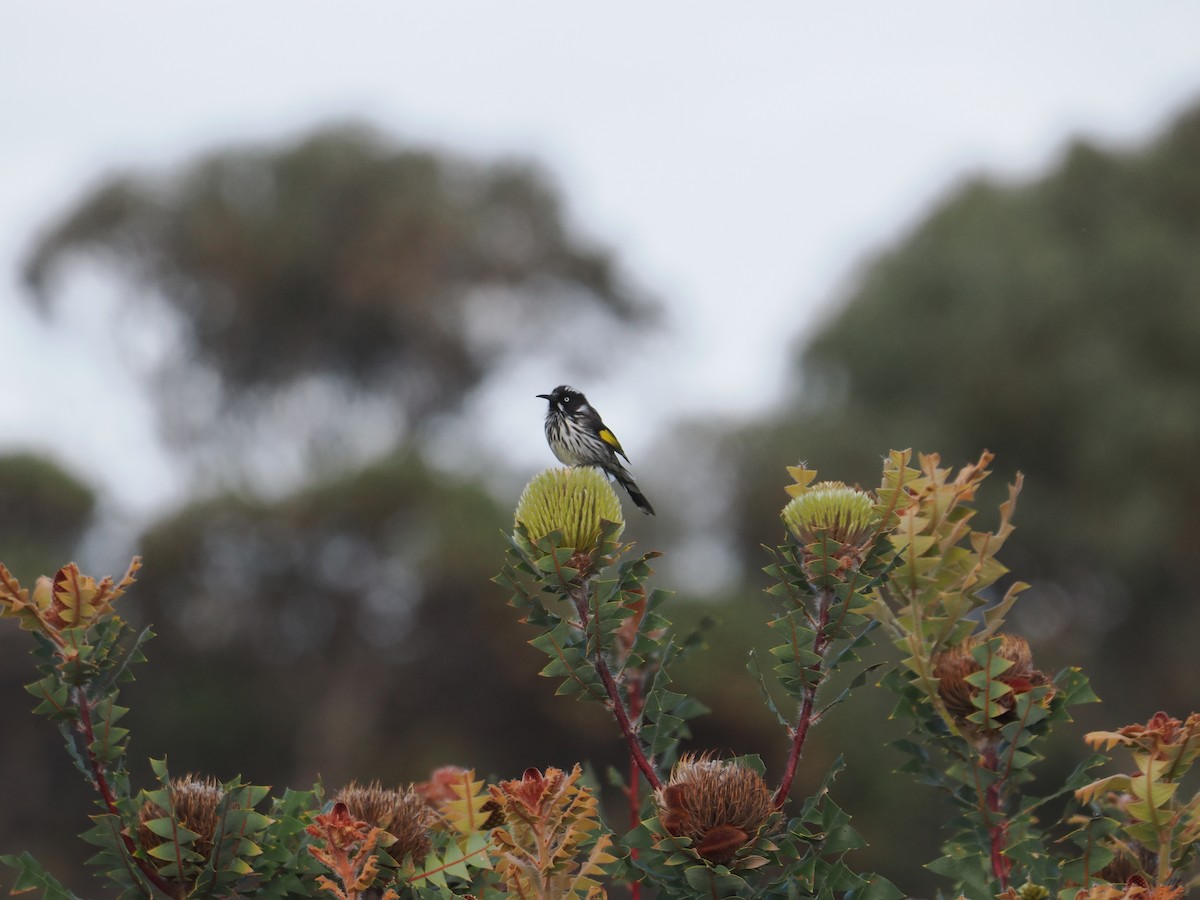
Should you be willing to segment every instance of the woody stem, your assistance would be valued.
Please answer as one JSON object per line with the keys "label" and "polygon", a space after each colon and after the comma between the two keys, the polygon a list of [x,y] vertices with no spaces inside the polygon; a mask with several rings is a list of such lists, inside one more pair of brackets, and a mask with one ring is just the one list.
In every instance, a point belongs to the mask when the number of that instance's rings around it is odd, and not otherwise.
{"label": "woody stem", "polygon": [[[992,870],[1002,892],[1008,890],[1008,877],[1012,862],[1003,855],[1006,848],[1007,824],[1003,812],[1002,790],[1003,784],[999,778],[991,782],[985,790],[984,802],[986,809],[990,848],[990,858]],[[983,752],[982,761],[983,767],[992,772],[998,771],[999,761],[995,748],[989,745]]]}
{"label": "woody stem", "polygon": [[[606,692],[609,706],[627,744],[632,762],[645,777],[653,791],[661,788],[661,780],[647,757],[637,729],[634,725],[624,698],[597,641],[594,658],[592,664]],[[586,630],[590,617],[590,590],[586,581],[571,587],[570,595],[580,617],[582,627]]]}
{"label": "woody stem", "polygon": [[814,712],[817,689],[821,681],[824,655],[830,641],[826,631],[829,621],[829,611],[835,595],[831,588],[821,588],[816,592],[817,612],[817,626],[812,645],[812,651],[820,659],[808,667],[812,675],[805,686],[795,726],[790,731],[792,739],[783,776],[772,801],[775,809],[782,809],[792,786],[809,730],[814,720]]}
{"label": "woody stem", "polygon": [[[78,687],[72,690],[72,699],[79,714],[78,729],[82,735],[85,753],[94,783],[109,813],[121,819],[121,814],[117,806],[116,797],[108,780],[104,764],[98,758],[93,748],[95,736],[91,713],[92,706],[83,689]],[[170,883],[166,881],[148,861],[137,857],[137,848],[129,833],[123,828],[120,837],[128,857],[137,867],[143,876],[160,891],[169,896],[175,896],[175,891]]]}

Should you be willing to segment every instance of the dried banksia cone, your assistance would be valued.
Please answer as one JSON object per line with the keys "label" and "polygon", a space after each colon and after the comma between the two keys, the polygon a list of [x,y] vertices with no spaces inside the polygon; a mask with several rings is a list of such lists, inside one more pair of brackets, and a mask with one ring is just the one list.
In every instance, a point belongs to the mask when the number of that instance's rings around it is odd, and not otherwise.
{"label": "dried banksia cone", "polygon": [[772,812],[771,792],[759,774],[737,762],[690,754],[682,757],[673,769],[669,783],[657,791],[655,798],[660,822],[672,836],[691,838],[693,850],[702,858],[716,864],[727,864],[741,848],[754,841]]}
{"label": "dried banksia cone", "polygon": [[[939,679],[938,693],[948,711],[961,725],[974,727],[967,718],[981,709],[976,703],[982,689],[967,678],[983,669],[975,659],[974,652],[981,642],[978,638],[971,638],[964,642],[938,653],[934,658],[934,676]],[[1007,711],[1013,708],[1016,696],[1030,691],[1033,687],[1048,684],[1047,676],[1033,667],[1032,655],[1027,640],[1017,635],[1001,633],[996,635],[1000,642],[995,652],[1001,658],[1009,661],[1012,665],[998,676],[997,680],[1009,686],[1012,691],[997,700]]]}
{"label": "dried banksia cone", "polygon": [[402,791],[382,788],[377,780],[365,786],[353,782],[340,790],[333,798],[335,804],[344,804],[350,816],[383,830],[394,840],[386,844],[392,857],[399,861],[410,855],[415,860],[422,860],[431,850],[430,831],[438,816],[418,791],[411,787]]}
{"label": "dried banksia cone", "polygon": [[859,545],[874,533],[879,521],[874,509],[874,501],[870,494],[840,482],[826,481],[814,485],[790,501],[781,512],[781,517],[790,532],[802,547],[819,541],[821,533],[842,545]]}
{"label": "dried banksia cone", "polygon": [[603,521],[619,524],[618,534],[623,530],[624,520],[620,502],[605,473],[595,467],[550,468],[535,476],[524,489],[517,506],[515,522],[524,527],[531,542],[535,543],[555,530],[563,535],[563,546],[575,549],[579,554],[590,555],[597,549],[601,539]]}
{"label": "dried banksia cone", "polygon": [[140,844],[159,868],[175,862],[173,851],[167,860],[156,855],[151,851],[171,840],[159,833],[164,830],[154,823],[164,819],[171,820],[199,836],[186,846],[187,853],[180,852],[191,860],[191,853],[199,856],[201,865],[211,854],[215,832],[219,821],[218,809],[225,793],[223,787],[213,778],[200,779],[190,774],[182,778],[170,780],[168,788],[171,810],[149,800],[143,803],[138,814],[138,835]]}

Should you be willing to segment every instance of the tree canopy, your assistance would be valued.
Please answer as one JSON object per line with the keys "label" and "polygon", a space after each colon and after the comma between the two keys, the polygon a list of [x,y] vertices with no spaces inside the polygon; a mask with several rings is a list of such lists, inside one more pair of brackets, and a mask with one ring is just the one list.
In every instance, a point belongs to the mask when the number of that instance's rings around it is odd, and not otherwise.
{"label": "tree canopy", "polygon": [[[136,288],[125,293],[135,328],[143,327],[151,310],[167,310],[173,326],[162,337],[174,341],[152,379],[167,433],[179,448],[232,428],[215,426],[222,416],[271,423],[280,438],[305,438],[305,429],[365,395],[383,400],[399,431],[455,409],[465,394],[511,354],[534,351],[552,359],[559,345],[546,335],[566,320],[599,333],[648,317],[654,306],[631,284],[610,253],[576,232],[550,179],[532,163],[514,160],[481,162],[395,142],[365,127],[339,125],[279,146],[236,146],[213,151],[169,173],[133,172],[107,178],[61,215],[32,246],[24,277],[42,309],[54,309],[56,276],[71,257],[93,258]],[[280,422],[281,397],[307,389],[297,412]],[[314,379],[331,387],[335,397],[319,406]]]}

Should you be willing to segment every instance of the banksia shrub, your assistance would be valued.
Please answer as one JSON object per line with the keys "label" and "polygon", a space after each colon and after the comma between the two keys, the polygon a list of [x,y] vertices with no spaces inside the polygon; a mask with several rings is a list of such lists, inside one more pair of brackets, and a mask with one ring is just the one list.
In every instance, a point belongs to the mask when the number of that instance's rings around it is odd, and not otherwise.
{"label": "banksia shrub", "polygon": [[[704,628],[680,636],[665,616],[671,594],[649,584],[657,554],[625,541],[621,503],[604,473],[593,468],[551,469],[533,478],[519,500],[503,569],[496,577],[523,621],[539,632],[528,643],[547,658],[540,673],[614,723],[624,742],[627,765],[608,769],[607,784],[626,802],[621,833],[610,832],[581,766],[526,770],[520,778],[489,785],[471,769],[443,766],[421,785],[386,790],[376,782],[348,784],[326,801],[321,786],[272,796],[267,787],[197,778],[172,779],[165,760],[150,760],[158,785],[138,791],[125,767],[128,731],[118,694],[151,634],[116,615],[113,604],[134,582],[138,560],[121,580],[87,578],[71,563],[28,591],[0,564],[0,613],[34,634],[39,679],[26,688],[38,701],[35,712],[58,724],[73,762],[97,794],[99,808],[84,839],[99,850],[90,859],[120,898],[331,897],[341,900],[432,900],[454,897],[601,900],[609,885],[628,885],[635,900],[648,888],[661,900],[748,898],[899,900],[906,894],[880,876],[854,870],[854,853],[865,844],[834,797],[840,761],[817,773],[806,749],[817,726],[864,685],[878,681],[897,696],[894,719],[908,724],[909,736],[892,745],[908,758],[900,769],[945,792],[955,815],[942,825],[942,854],[926,866],[966,900],[1174,900],[1193,884],[1200,859],[1200,799],[1184,780],[1200,758],[1200,716],[1156,715],[1144,723],[1086,736],[1095,753],[1043,796],[1031,792],[1052,728],[1071,722],[1069,707],[1096,699],[1081,672],[1064,666],[1051,678],[1036,667],[1026,640],[1003,629],[1022,588],[997,557],[1010,534],[1022,478],[1016,477],[992,527],[977,525],[976,501],[992,455],[954,471],[936,456],[891,452],[878,487],[868,492],[792,466],[781,543],[768,549],[771,605],[763,621],[774,643],[763,657],[751,651],[746,669],[782,730],[783,765],[769,776],[759,757],[682,752],[703,705],[680,689],[676,665],[705,646]],[[17,872],[13,892],[41,891],[43,900],[79,900],[28,854],[0,858]],[[882,633],[896,652],[891,662],[868,665],[860,653]],[[1098,781],[1089,773],[1119,747],[1133,761]],[[469,698],[445,696],[467,716]],[[1055,818],[1064,796],[1078,804]],[[896,827],[931,827],[898,819]],[[804,798],[793,787],[814,785]]]}

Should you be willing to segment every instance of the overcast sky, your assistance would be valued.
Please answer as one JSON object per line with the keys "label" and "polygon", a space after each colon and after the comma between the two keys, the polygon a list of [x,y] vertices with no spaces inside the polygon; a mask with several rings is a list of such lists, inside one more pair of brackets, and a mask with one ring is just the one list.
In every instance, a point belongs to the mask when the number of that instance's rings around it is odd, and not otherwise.
{"label": "overcast sky", "polygon": [[[788,346],[836,299],[859,259],[890,242],[965,175],[981,171],[1027,178],[1051,165],[1073,135],[1128,145],[1149,137],[1200,92],[1200,4],[1189,2],[850,3],[544,2],[216,2],[8,2],[0,5],[0,347],[0,445],[50,448],[129,507],[150,509],[170,499],[175,482],[117,346],[98,356],[88,345],[115,287],[82,275],[66,291],[71,322],[51,328],[39,323],[21,297],[15,269],[35,230],[105,172],[129,166],[163,170],[222,143],[287,137],[333,119],[362,118],[402,138],[479,156],[531,154],[556,176],[578,227],[615,249],[637,281],[668,304],[668,322],[658,337],[611,354],[611,375],[586,386],[630,450],[652,443],[656,418],[701,410],[760,410],[779,397]],[[530,402],[528,453],[540,452],[540,404],[531,397],[572,373],[547,372],[530,363],[496,389]],[[526,406],[487,401],[517,431]],[[81,434],[80,415],[95,431]]]}

